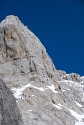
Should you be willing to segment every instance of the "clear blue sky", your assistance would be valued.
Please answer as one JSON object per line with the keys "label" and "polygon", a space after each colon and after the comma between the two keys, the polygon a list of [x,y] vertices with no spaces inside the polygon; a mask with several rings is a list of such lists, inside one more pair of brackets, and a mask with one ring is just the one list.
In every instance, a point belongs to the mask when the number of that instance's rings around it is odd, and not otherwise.
{"label": "clear blue sky", "polygon": [[84,1],[82,0],[0,0],[0,22],[8,15],[14,15],[18,16],[21,21],[26,25],[30,28],[29,29],[33,31],[38,38],[39,38],[46,48],[48,53],[52,59],[57,69],[61,69],[66,71],[68,73],[75,72],[81,75],[84,75]]}

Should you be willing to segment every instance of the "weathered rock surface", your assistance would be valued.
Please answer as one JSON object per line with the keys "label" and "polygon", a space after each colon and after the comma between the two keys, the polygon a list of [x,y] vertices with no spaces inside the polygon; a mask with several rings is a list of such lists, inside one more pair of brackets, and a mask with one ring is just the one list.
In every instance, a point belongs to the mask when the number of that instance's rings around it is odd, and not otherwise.
{"label": "weathered rock surface", "polygon": [[21,116],[16,104],[16,100],[11,91],[0,78],[0,125],[22,125],[21,120]]}
{"label": "weathered rock surface", "polygon": [[62,70],[58,70],[60,77],[62,77],[66,75],[66,72]]}
{"label": "weathered rock surface", "polygon": [[16,98],[16,102],[19,110],[20,110],[22,119],[24,125],[76,125],[84,123],[83,121],[84,117],[84,87],[83,83],[84,81],[83,77],[80,76],[76,74],[66,74],[66,72],[61,70],[57,71],[52,61],[46,52],[46,50],[37,37],[26,27],[22,24],[18,18],[19,17],[11,16],[7,16],[6,19],[1,22],[0,27],[0,77],[5,81],[7,86],[9,86],[11,90]]}
{"label": "weathered rock surface", "polygon": [[76,82],[80,82],[81,80],[81,76],[80,75],[75,73],[70,73],[72,74],[67,74],[62,77],[63,79],[68,80],[75,81]]}
{"label": "weathered rock surface", "polygon": [[37,37],[21,23],[18,17],[10,16],[9,16],[5,19],[7,20],[2,21],[0,25],[0,75],[4,81],[9,84],[15,86],[13,85],[18,85],[20,86],[32,81],[41,82],[44,84],[49,84],[49,82],[55,82],[59,79],[60,79],[59,75],[52,62],[52,61],[46,52],[46,50],[41,43]]}

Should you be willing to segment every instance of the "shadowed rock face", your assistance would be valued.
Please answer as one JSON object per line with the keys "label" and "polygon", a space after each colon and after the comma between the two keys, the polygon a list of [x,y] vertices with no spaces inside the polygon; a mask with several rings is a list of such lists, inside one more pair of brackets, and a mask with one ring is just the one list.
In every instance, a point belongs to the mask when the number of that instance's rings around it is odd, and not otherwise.
{"label": "shadowed rock face", "polygon": [[21,117],[19,111],[16,104],[16,100],[12,94],[10,90],[2,80],[0,78],[0,125],[21,125],[21,121],[20,123]]}

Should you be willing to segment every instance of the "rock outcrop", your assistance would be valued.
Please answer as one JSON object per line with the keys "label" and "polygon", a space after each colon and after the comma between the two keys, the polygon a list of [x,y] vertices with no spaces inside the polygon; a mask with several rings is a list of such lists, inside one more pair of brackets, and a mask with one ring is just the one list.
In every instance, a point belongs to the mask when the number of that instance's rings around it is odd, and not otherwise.
{"label": "rock outcrop", "polygon": [[80,82],[81,80],[81,76],[80,75],[75,73],[70,73],[72,74],[67,74],[62,77],[63,79],[68,80],[75,81],[76,82]]}
{"label": "rock outcrop", "polygon": [[32,81],[35,81],[39,83],[48,84],[54,82],[55,84],[57,80],[60,79],[59,75],[52,62],[52,61],[46,52],[46,50],[41,43],[37,37],[21,23],[18,17],[10,16],[8,16],[5,20],[1,22],[0,27],[0,74],[1,78],[9,84],[15,86],[13,85],[18,85],[20,86]]}
{"label": "rock outcrop", "polygon": [[22,125],[22,123],[20,122],[22,122],[20,113],[18,109],[16,104],[16,100],[11,91],[1,79],[0,80],[0,125]]}
{"label": "rock outcrop", "polygon": [[[13,111],[15,114],[17,109],[17,115],[14,117],[18,116],[18,111],[20,111],[23,124],[24,125],[77,125],[81,123],[81,125],[84,124],[84,88],[83,81],[84,83],[84,78],[76,74],[68,74],[64,71],[59,70],[59,71],[55,69],[55,67],[52,61],[48,55],[45,48],[44,47],[41,43],[39,39],[26,27],[22,24],[18,17],[12,16],[8,16],[7,18],[0,23],[0,77],[6,84],[11,90],[16,99],[16,105],[14,102],[15,107]],[[5,98],[11,102],[11,98]],[[0,125],[5,125],[3,121]],[[0,117],[2,120],[2,114]],[[4,108],[5,110],[5,106],[4,104]],[[18,122],[17,125],[19,124]]]}

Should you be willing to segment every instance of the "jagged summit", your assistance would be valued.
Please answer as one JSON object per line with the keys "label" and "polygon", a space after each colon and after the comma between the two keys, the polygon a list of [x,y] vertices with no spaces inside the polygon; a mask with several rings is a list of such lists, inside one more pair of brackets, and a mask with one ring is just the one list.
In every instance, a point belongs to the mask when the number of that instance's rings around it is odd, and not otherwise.
{"label": "jagged summit", "polygon": [[13,15],[10,15],[6,17],[5,20],[2,21],[0,26],[6,26],[12,24],[17,25],[18,23],[22,23],[21,22],[18,17]]}
{"label": "jagged summit", "polygon": [[[5,89],[9,87],[13,93],[16,99],[16,103],[14,103],[14,105],[18,104],[12,109],[14,110],[6,110],[8,114],[13,114],[12,116],[7,117],[7,115],[3,114],[4,109],[3,108],[5,104],[0,102],[0,125],[8,125],[9,121],[11,122],[11,123],[15,121],[17,123],[13,125],[18,125],[18,116],[19,114],[15,111],[19,109],[21,115],[21,119],[19,119],[23,125],[83,125],[84,123],[84,77],[82,77],[75,73],[68,74],[67,75],[65,71],[60,70],[58,71],[55,67],[52,61],[47,53],[45,48],[40,41],[28,28],[24,26],[18,18],[18,17],[11,15],[13,16],[7,16],[5,20],[3,20],[0,24],[0,78],[5,82],[8,87],[6,87],[3,91],[1,87],[2,83],[0,83],[0,92],[3,92],[5,96]],[[10,107],[10,102],[14,101],[10,98],[8,103],[8,107]],[[2,124],[2,119],[4,119],[4,115],[5,117],[5,123],[3,122]],[[2,96],[0,96],[0,100],[2,100]],[[8,94],[7,97],[8,99]],[[11,121],[12,118],[12,122]]]}

